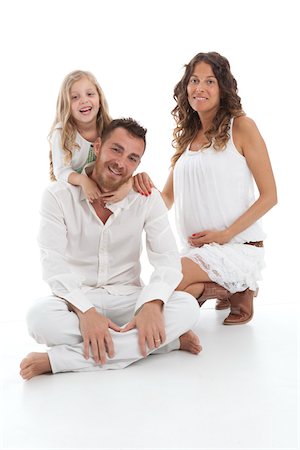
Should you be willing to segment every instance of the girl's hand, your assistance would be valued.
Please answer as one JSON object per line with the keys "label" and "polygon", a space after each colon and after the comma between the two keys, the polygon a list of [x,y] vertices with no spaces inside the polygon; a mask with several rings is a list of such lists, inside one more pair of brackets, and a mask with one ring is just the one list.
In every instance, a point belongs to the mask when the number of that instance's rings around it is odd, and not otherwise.
{"label": "girl's hand", "polygon": [[141,194],[146,196],[151,195],[152,189],[154,187],[155,187],[152,181],[147,173],[143,172],[138,174],[133,177],[133,189],[137,192]]}
{"label": "girl's hand", "polygon": [[80,184],[86,197],[90,203],[94,203],[93,202],[101,197],[101,192],[98,187],[96,183],[90,178],[86,176],[83,176]]}
{"label": "girl's hand", "polygon": [[224,244],[230,241],[231,237],[229,233],[228,229],[226,229],[221,231],[209,230],[205,230],[198,233],[196,233],[189,237],[188,240],[189,244],[193,247],[200,247],[204,245],[205,244],[216,243],[220,244]]}
{"label": "girl's hand", "polygon": [[132,188],[133,186],[133,178],[131,177],[127,182],[123,184],[115,191],[113,191],[105,193],[101,193],[101,198],[104,202],[105,203],[115,203],[120,201],[124,199],[128,194]]}

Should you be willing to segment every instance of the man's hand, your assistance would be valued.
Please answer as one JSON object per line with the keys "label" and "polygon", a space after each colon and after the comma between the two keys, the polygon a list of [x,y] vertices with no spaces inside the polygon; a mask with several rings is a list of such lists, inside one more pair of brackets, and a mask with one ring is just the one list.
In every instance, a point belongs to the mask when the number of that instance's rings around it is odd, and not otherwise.
{"label": "man's hand", "polygon": [[97,364],[101,363],[102,365],[106,363],[106,353],[111,359],[114,355],[114,346],[109,330],[109,328],[119,332],[121,328],[101,314],[97,312],[94,307],[83,313],[76,308],[73,308],[79,318],[79,323],[84,345],[84,356],[87,360],[89,357],[89,346],[91,345],[92,352],[94,359]]}
{"label": "man's hand", "polygon": [[162,313],[163,302],[160,300],[155,300],[150,302],[145,303],[138,313],[120,332],[125,332],[135,328],[138,328],[139,345],[143,358],[147,356],[146,343],[150,351],[164,343],[166,339],[163,312]]}

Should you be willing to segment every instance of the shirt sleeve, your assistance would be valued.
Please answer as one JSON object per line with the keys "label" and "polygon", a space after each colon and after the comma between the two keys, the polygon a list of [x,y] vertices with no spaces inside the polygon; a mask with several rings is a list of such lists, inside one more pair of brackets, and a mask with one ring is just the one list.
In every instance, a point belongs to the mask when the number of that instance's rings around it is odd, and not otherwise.
{"label": "shirt sleeve", "polygon": [[139,310],[144,303],[154,300],[162,300],[165,304],[182,279],[181,262],[180,256],[178,252],[177,245],[168,220],[168,211],[159,192],[154,189],[151,196],[152,202],[148,210],[144,227],[146,234],[146,245],[149,261],[155,270],[152,273],[148,284],[144,286],[140,294],[136,305],[135,312]]}
{"label": "shirt sleeve", "polygon": [[67,162],[65,160],[65,154],[62,147],[61,140],[61,130],[62,129],[58,128],[53,131],[50,141],[52,155],[53,171],[55,178],[59,181],[68,181],[69,175],[74,172],[71,166],[71,160]]}
{"label": "shirt sleeve", "polygon": [[73,273],[65,256],[67,248],[67,232],[62,209],[57,199],[53,193],[46,189],[42,199],[40,228],[38,238],[41,254],[41,258],[43,278],[48,284],[54,294],[66,300],[83,312],[94,306],[87,298],[85,294],[82,290],[83,277]]}

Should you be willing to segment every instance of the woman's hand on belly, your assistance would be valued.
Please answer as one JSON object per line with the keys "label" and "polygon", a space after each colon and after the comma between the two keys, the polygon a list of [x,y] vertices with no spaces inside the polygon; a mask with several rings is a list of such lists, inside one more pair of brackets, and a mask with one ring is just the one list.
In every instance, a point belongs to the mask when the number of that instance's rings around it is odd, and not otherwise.
{"label": "woman's hand on belly", "polygon": [[230,241],[231,237],[228,230],[226,229],[221,231],[215,230],[206,230],[196,233],[189,237],[188,236],[188,241],[191,246],[194,247],[200,247],[204,245],[205,244],[216,243],[220,244],[224,244]]}

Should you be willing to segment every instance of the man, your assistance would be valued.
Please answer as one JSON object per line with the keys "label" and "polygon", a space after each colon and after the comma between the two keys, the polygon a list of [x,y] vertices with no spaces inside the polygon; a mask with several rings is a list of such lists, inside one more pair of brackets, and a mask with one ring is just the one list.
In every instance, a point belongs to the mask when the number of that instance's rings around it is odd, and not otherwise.
{"label": "man", "polygon": [[[201,349],[198,337],[191,330],[197,320],[198,304],[192,296],[183,292],[172,293],[182,278],[180,260],[168,222],[166,209],[158,191],[154,190],[151,196],[144,197],[131,190],[123,200],[106,206],[101,199],[89,204],[80,188],[64,182],[55,182],[45,191],[42,204],[39,240],[44,279],[48,282],[53,294],[36,302],[29,312],[27,317],[29,331],[38,343],[46,344],[49,348],[48,353],[30,353],[21,363],[21,376],[26,380],[43,373],[123,368],[153,352],[165,352],[181,348],[197,355]],[[96,182],[103,193],[113,191],[128,181],[139,164],[145,149],[145,138],[146,130],[132,119],[119,119],[112,121],[95,147],[96,161],[86,166],[84,173]],[[140,268],[141,238],[145,229],[148,254],[154,269],[148,285],[143,286],[140,279]]]}

